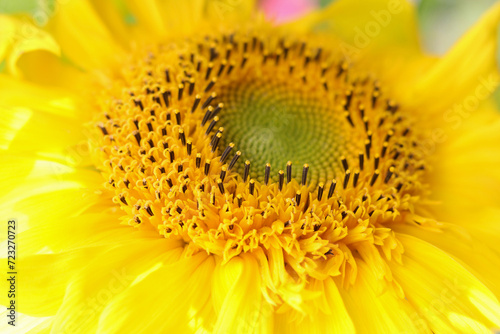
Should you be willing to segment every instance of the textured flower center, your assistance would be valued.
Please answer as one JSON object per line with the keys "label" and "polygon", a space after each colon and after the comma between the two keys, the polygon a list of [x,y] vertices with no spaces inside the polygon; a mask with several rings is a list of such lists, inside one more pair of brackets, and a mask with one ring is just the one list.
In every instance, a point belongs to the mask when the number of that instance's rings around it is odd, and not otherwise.
{"label": "textured flower center", "polygon": [[[134,56],[113,79],[116,84],[106,93],[101,106],[103,113],[96,125],[100,132],[94,144],[109,188],[115,193],[114,201],[124,209],[127,223],[138,228],[150,224],[164,237],[185,242],[187,255],[202,251],[212,253],[226,261],[244,252],[253,252],[272,272],[273,280],[266,283],[269,290],[279,295],[277,286],[285,281],[304,282],[310,277],[340,276],[347,284],[355,280],[357,259],[374,262],[383,261],[381,256],[398,259],[402,249],[389,225],[404,221],[422,194],[423,155],[419,149],[418,136],[408,115],[386,96],[383,87],[370,76],[344,61],[338,52],[279,37],[277,32],[226,34],[153,47]],[[390,275],[386,267],[378,266],[384,275]]]}
{"label": "textured flower center", "polygon": [[[225,87],[221,92],[221,98],[224,102],[224,107],[220,116],[220,125],[224,127],[225,133],[222,139],[222,147],[227,146],[232,140],[241,151],[243,160],[249,160],[253,166],[259,167],[251,170],[250,177],[264,182],[266,162],[270,164],[273,168],[285,170],[288,160],[298,167],[309,163],[310,169],[308,178],[313,185],[320,181],[325,182],[332,179],[339,167],[340,156],[347,151],[348,143],[343,125],[343,120],[334,116],[332,111],[321,98],[297,88],[290,88],[286,81],[251,78],[247,77],[236,85]],[[236,167],[240,175],[244,175],[244,164],[240,164]],[[301,171],[297,169],[293,172],[293,177],[298,178]],[[271,179],[278,181],[277,175],[273,174]]]}

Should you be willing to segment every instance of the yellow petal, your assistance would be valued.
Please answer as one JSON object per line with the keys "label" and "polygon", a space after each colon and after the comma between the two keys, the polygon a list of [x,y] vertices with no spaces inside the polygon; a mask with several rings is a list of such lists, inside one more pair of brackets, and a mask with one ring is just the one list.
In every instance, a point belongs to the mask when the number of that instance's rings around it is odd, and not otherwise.
{"label": "yellow petal", "polygon": [[17,18],[1,15],[0,18],[0,25],[2,28],[2,33],[0,37],[0,60],[6,60],[7,69],[7,73],[13,76],[41,84],[62,86],[81,91],[82,83],[86,81],[81,71],[76,68],[67,62],[62,61],[60,47],[53,37],[47,32],[35,26],[26,18]]}
{"label": "yellow petal", "polygon": [[[439,231],[425,229],[419,226],[406,224],[392,224],[391,228],[400,233],[411,235],[429,243],[448,253],[457,261],[463,265],[484,283],[498,298],[500,295],[500,288],[498,285],[498,269],[500,266],[500,256],[484,243],[484,239],[479,239],[472,236],[465,228],[455,225],[442,223]],[[495,232],[490,233],[495,234]]]}
{"label": "yellow petal", "polygon": [[4,74],[0,74],[0,90],[1,106],[8,108],[16,107],[17,108],[25,108],[33,111],[37,111],[60,116],[67,118],[74,119],[78,118],[80,120],[91,111],[84,99],[73,93],[64,89],[39,85],[13,78]]}
{"label": "yellow petal", "polygon": [[239,1],[216,1],[204,0],[205,11],[204,13],[211,21],[220,22],[227,25],[234,24],[240,24],[253,18],[256,10],[257,0]]}
{"label": "yellow petal", "polygon": [[17,66],[22,75],[21,77],[28,81],[42,85],[54,87],[64,87],[78,93],[80,93],[88,83],[89,79],[81,69],[76,67],[59,57],[46,51],[40,50],[23,54],[19,59]]}
{"label": "yellow petal", "polygon": [[253,255],[245,254],[230,260],[230,261],[224,264],[218,264],[213,277],[212,297],[217,315],[217,320],[214,327],[214,333],[272,333],[272,310],[267,301],[263,298],[261,290],[262,289],[260,272],[257,261]]}
{"label": "yellow petal", "polygon": [[[59,162],[41,159],[33,155],[15,155],[6,153],[2,153],[2,159],[7,163],[0,165],[0,211],[20,222],[19,232],[26,230],[30,227],[41,226],[50,226],[82,212],[99,202],[110,203],[109,199],[99,194],[96,190],[101,188],[101,180],[98,172],[87,169],[78,169]],[[25,244],[26,253],[35,252],[46,246],[48,243],[40,243],[33,246]],[[12,166],[16,166],[15,170]]]}
{"label": "yellow petal", "polygon": [[[497,44],[497,32],[500,19],[500,3],[496,3],[480,20],[440,61],[423,73],[412,89],[406,89],[401,94],[402,102],[430,115],[429,121],[443,121],[443,112],[450,108],[456,103],[470,103],[465,99],[484,101],[494,90],[500,81],[496,60]],[[482,88],[484,82],[488,84]]]}
{"label": "yellow petal", "polygon": [[300,314],[297,310],[291,309],[283,313],[279,313],[275,314],[274,332],[278,333],[282,332],[291,334],[296,333],[316,333],[320,334],[351,333],[355,333],[355,327],[346,309],[338,288],[332,278],[328,278],[323,281],[313,279],[309,286],[313,286],[314,290],[321,292],[320,296],[310,302],[316,304],[312,311],[305,314]]}
{"label": "yellow petal", "polygon": [[[97,256],[88,260],[83,264],[74,263],[73,265],[83,267],[81,271],[68,284],[64,300],[54,320],[54,332],[67,332],[96,333],[101,312],[119,296],[135,298],[137,295],[128,296],[132,291],[135,282],[138,282],[139,277],[146,279],[162,266],[177,261],[183,251],[178,242],[173,243],[167,240],[159,238],[144,239],[130,234],[128,240],[120,240],[115,244],[110,244]],[[154,291],[154,286],[150,285],[148,295],[155,299],[161,296]],[[113,321],[113,315],[108,321]]]}
{"label": "yellow petal", "polygon": [[378,50],[388,47],[399,47],[411,50],[413,52],[417,52],[419,48],[419,43],[415,9],[411,3],[403,0],[339,0],[334,2],[326,8],[313,13],[287,25],[291,29],[297,29],[304,32],[313,31],[334,34],[344,41],[338,46],[346,51],[365,52],[369,49]]}
{"label": "yellow petal", "polygon": [[[60,221],[65,221],[69,218],[82,212],[99,201],[99,197],[94,190],[100,187],[99,173],[83,170],[78,170],[56,162],[44,160],[38,160],[34,157],[18,155],[4,155],[2,157],[6,163],[0,165],[0,211],[6,215],[18,221],[18,233],[25,231],[36,226],[42,226],[46,229],[52,226],[60,227]],[[52,240],[50,232],[47,239],[40,239],[41,235],[31,239],[31,243],[23,240],[23,253],[27,255],[36,253],[48,246],[48,240]],[[22,232],[18,238],[23,239]],[[66,236],[62,236],[63,241]],[[0,239],[4,240],[4,236]]]}
{"label": "yellow petal", "polygon": [[[465,320],[459,316],[465,316],[489,328],[500,325],[497,323],[498,317],[492,317],[493,313],[500,314],[500,305],[494,295],[475,277],[457,262],[444,252],[426,242],[412,236],[398,234],[398,238],[402,243],[405,249],[402,265],[390,263],[395,278],[401,285],[405,293],[405,297],[417,310],[419,318],[428,320],[433,332],[445,333],[457,331],[474,333],[476,326],[472,326],[472,322]],[[488,311],[477,307],[478,302],[488,305]]]}
{"label": "yellow petal", "polygon": [[18,108],[16,111],[10,110],[8,112],[2,111],[0,106],[0,149],[5,150],[9,148],[11,142],[14,138],[17,133],[26,123],[30,119],[31,115],[31,111],[27,109]]}
{"label": "yellow petal", "polygon": [[[34,317],[28,316],[22,313],[17,313],[16,326],[12,326],[6,322],[0,323],[0,332],[6,334],[32,333],[43,334],[49,334],[52,322],[52,317]],[[11,320],[7,318],[7,308],[4,312],[0,313],[0,317],[4,319],[8,319],[9,322]]]}
{"label": "yellow petal", "polygon": [[151,34],[148,32],[146,28],[139,24],[127,24],[126,19],[126,15],[132,15],[128,10],[125,4],[121,1],[108,1],[90,0],[94,9],[101,19],[101,20],[113,35],[121,44],[125,48],[129,47],[132,40],[150,41]]}
{"label": "yellow petal", "polygon": [[500,236],[497,222],[499,216],[494,212],[500,209],[500,194],[498,190],[500,186],[500,126],[500,117],[496,108],[492,103],[485,103],[477,110],[471,112],[465,117],[461,117],[446,130],[444,140],[434,145],[436,160],[432,162],[434,168],[429,175],[429,182],[433,191],[433,198],[441,203],[435,209],[435,214],[438,219],[463,226],[481,240],[496,249],[499,241]]}
{"label": "yellow petal", "polygon": [[[40,113],[31,113],[30,117],[16,133],[9,143],[9,152],[17,154],[28,153],[50,156],[59,155],[60,160],[69,164],[76,161],[80,162],[84,159],[88,159],[89,151],[82,132],[81,124],[76,121],[71,121],[57,116],[47,115]],[[0,114],[7,113],[19,113],[24,116],[28,115],[28,110],[24,108],[0,108]]]}
{"label": "yellow petal", "polygon": [[[16,266],[18,274],[16,277],[17,289],[18,311],[24,313],[36,316],[45,316],[54,315],[57,311],[62,302],[68,284],[72,278],[80,269],[80,265],[85,262],[88,258],[92,258],[104,250],[103,249],[93,248],[87,248],[70,252],[55,254],[47,254],[28,256],[19,256],[16,260]],[[8,302],[7,293],[1,295],[0,303],[6,306]],[[10,282],[5,279],[1,281],[1,287],[3,291],[8,291],[7,284]]]}
{"label": "yellow petal", "polygon": [[59,156],[60,161],[70,163],[82,163],[89,158],[88,144],[82,130],[82,121],[87,119],[89,111],[87,104],[73,94],[65,90],[57,88],[49,88],[15,79],[5,75],[0,75],[0,97],[2,101],[0,105],[0,116],[8,121],[11,118],[24,120],[11,126],[6,124],[7,129],[5,135],[9,137],[8,146],[15,154],[27,153],[54,157],[55,155]]}
{"label": "yellow petal", "polygon": [[483,324],[464,315],[453,313],[450,315],[450,319],[455,325],[459,331],[465,333],[469,332],[477,334],[490,334],[493,332]]}
{"label": "yellow petal", "polygon": [[123,55],[122,51],[96,13],[89,2],[85,0],[71,0],[59,5],[55,15],[49,22],[48,28],[60,46],[63,54],[76,64],[85,69],[107,67],[112,63],[117,60],[120,55]]}
{"label": "yellow petal", "polygon": [[[158,38],[166,36],[167,32],[163,19],[164,15],[168,15],[170,13],[162,11],[158,1],[150,0],[125,0],[125,2],[138,21],[138,24],[143,26],[147,29],[149,33],[154,35],[157,39]],[[174,13],[170,14],[178,15],[178,13]]]}
{"label": "yellow petal", "polygon": [[[128,226],[120,225],[120,217],[124,214],[114,214],[103,211],[99,213],[84,213],[75,217],[67,216],[62,216],[56,220],[41,218],[34,226],[23,232],[17,235],[18,242],[23,244],[23,254],[34,254],[46,248],[54,252],[59,252],[68,251],[84,247],[92,247],[104,245],[113,245],[121,241],[128,241],[133,234],[133,238],[151,237],[151,233],[137,231]],[[154,231],[153,236],[158,235],[157,231]],[[64,219],[64,224],[59,223]]]}
{"label": "yellow petal", "polygon": [[451,205],[447,210],[457,213],[456,209],[460,207],[464,211],[470,211],[478,207],[491,206],[497,206],[500,201],[500,194],[498,190],[500,186],[500,137],[500,115],[488,115],[486,110],[478,110],[474,116],[463,122],[457,130],[451,130],[445,134],[445,141],[441,144],[437,144],[436,154],[440,160],[435,164],[436,169],[432,174],[432,182],[435,198],[443,201],[445,205]]}
{"label": "yellow petal", "polygon": [[[9,216],[19,220],[26,226],[34,227],[47,221],[51,221],[56,222],[68,217],[79,214],[100,200],[94,189],[87,189],[83,187],[78,182],[61,180],[57,182],[41,179],[16,188],[10,193],[1,195],[0,210]],[[6,181],[2,183],[9,185]]]}
{"label": "yellow petal", "polygon": [[19,59],[25,54],[37,51],[43,50],[58,56],[60,55],[60,49],[53,37],[46,32],[36,27],[27,20],[23,21],[16,18],[0,15],[0,25],[2,28],[2,33],[0,39],[0,54],[1,60],[6,59],[8,71],[15,76],[21,75],[18,65]]}
{"label": "yellow petal", "polygon": [[[117,295],[106,307],[100,316],[98,329],[97,333],[121,333],[125,332],[138,333],[189,333],[196,332],[197,328],[203,324],[199,322],[199,312],[203,312],[204,308],[209,307],[210,286],[215,264],[214,258],[203,253],[199,253],[195,255],[161,267],[136,284],[129,287],[125,293]],[[141,317],[149,320],[146,322],[140,322],[132,320]]]}
{"label": "yellow petal", "polygon": [[159,1],[159,6],[164,14],[162,16],[164,22],[171,36],[179,33],[186,34],[196,33],[197,25],[204,19],[209,19],[204,14],[206,5],[210,6],[210,2],[203,0],[173,1]]}
{"label": "yellow petal", "polygon": [[[420,333],[424,332],[428,329],[428,325],[426,321],[420,321],[415,316],[415,311],[407,300],[397,295],[392,287],[387,285],[385,281],[376,278],[374,274],[370,269],[362,260],[357,261],[358,267],[358,273],[356,281],[354,285],[347,288],[338,289],[342,297],[347,310],[358,333]],[[337,285],[341,283],[339,279]]]}
{"label": "yellow petal", "polygon": [[16,40],[17,24],[16,20],[8,16],[4,15],[0,15],[0,25],[1,29],[0,40],[0,59],[4,60],[8,55],[9,52],[12,45]]}

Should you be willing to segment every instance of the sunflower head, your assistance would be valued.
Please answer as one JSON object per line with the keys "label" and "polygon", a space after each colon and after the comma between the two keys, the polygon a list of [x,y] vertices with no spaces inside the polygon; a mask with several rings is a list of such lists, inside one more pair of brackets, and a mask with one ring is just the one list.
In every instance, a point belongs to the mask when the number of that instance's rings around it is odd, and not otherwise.
{"label": "sunflower head", "polygon": [[[456,131],[455,105],[468,94],[478,91],[473,78],[499,72],[493,60],[500,9],[498,5],[443,59],[425,56],[418,45],[412,4],[400,1],[369,0],[361,6],[343,0],[292,23],[280,25],[265,20],[248,1],[99,1],[72,0],[59,7],[55,17],[27,43],[0,48],[9,54],[8,67],[12,75],[26,75],[25,81],[0,77],[7,84],[0,95],[15,112],[3,115],[8,133],[0,138],[0,147],[17,168],[5,169],[4,184],[22,183],[5,197],[30,219],[30,227],[22,237],[28,259],[21,259],[20,272],[28,272],[19,288],[31,297],[23,301],[22,312],[52,317],[46,327],[55,332],[73,332],[72,322],[83,332],[98,332],[303,333],[481,332],[500,324],[496,267],[500,266],[500,255],[492,248],[498,241],[498,214],[486,210],[488,206],[496,209],[500,182],[498,171],[499,123],[497,112],[487,112],[488,100]],[[91,159],[64,161],[61,154],[84,138]],[[446,139],[429,149],[429,134],[446,133]],[[119,15],[133,12],[137,25],[123,24]],[[371,42],[363,46],[355,45],[362,33]],[[50,299],[43,289],[52,280]],[[41,69],[61,75],[49,78]],[[64,165],[62,170],[49,169],[54,164]],[[372,35],[376,23],[380,34]]]}
{"label": "sunflower head", "polygon": [[[276,292],[275,286],[293,281],[305,282],[311,277],[321,279],[337,275],[348,285],[356,281],[356,253],[367,260],[379,251],[389,258],[400,259],[402,247],[388,225],[405,221],[418,198],[424,196],[425,155],[419,145],[419,132],[410,130],[414,123],[412,116],[387,95],[385,87],[370,74],[347,61],[338,50],[326,48],[313,38],[290,38],[277,28],[257,25],[245,31],[228,31],[141,50],[124,65],[101,103],[102,112],[93,126],[99,134],[94,145],[99,155],[107,188],[114,192],[114,200],[125,212],[124,221],[133,226],[152,225],[165,238],[184,241],[188,255],[204,252],[218,256],[225,263],[242,253],[258,253],[269,259],[269,271],[278,260],[281,282],[268,282],[269,291]],[[382,269],[382,275],[390,275],[389,269]]]}

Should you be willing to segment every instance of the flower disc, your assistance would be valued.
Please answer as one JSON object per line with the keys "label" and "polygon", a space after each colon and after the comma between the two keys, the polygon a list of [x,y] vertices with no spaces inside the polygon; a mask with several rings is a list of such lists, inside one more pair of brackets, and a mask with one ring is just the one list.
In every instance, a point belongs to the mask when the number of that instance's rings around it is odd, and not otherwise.
{"label": "flower disc", "polygon": [[[353,252],[373,262],[378,247],[387,258],[399,258],[403,249],[388,225],[399,222],[412,210],[416,198],[423,195],[421,177],[424,172],[424,155],[418,144],[418,135],[411,131],[412,119],[386,96],[383,87],[370,75],[348,63],[338,52],[282,37],[277,33],[240,32],[213,36],[170,45],[159,45],[131,59],[131,63],[125,66],[118,85],[111,89],[103,103],[104,113],[97,125],[101,132],[97,144],[100,148],[103,171],[116,195],[114,199],[125,211],[128,224],[140,227],[150,223],[163,237],[184,240],[188,255],[203,251],[220,256],[225,262],[242,253],[251,252],[257,254],[261,260],[297,282],[305,282],[308,277],[321,278],[340,275],[345,282],[354,282],[357,270]],[[268,289],[279,295],[273,282],[267,282]],[[388,267],[382,266],[384,275],[391,276]]]}

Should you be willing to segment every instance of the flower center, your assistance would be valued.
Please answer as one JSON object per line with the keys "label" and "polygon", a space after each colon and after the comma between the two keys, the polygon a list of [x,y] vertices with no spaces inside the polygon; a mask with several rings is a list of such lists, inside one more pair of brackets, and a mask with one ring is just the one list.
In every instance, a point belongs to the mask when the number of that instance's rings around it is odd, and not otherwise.
{"label": "flower center", "polygon": [[[242,158],[258,168],[251,170],[249,176],[263,182],[265,178],[265,166],[268,162],[273,168],[285,170],[288,160],[299,167],[307,163],[310,168],[308,178],[313,185],[333,179],[340,166],[340,156],[346,153],[348,145],[343,120],[336,117],[326,104],[315,94],[288,87],[286,81],[269,78],[261,79],[247,77],[236,85],[225,87],[221,90],[221,98],[224,102],[224,107],[220,114],[220,125],[226,130],[222,140],[223,148],[233,141],[242,153]],[[244,175],[244,164],[238,164],[237,169],[240,175]],[[293,174],[294,178],[300,177],[298,168]],[[272,179],[278,182],[278,175],[273,174]]]}
{"label": "flower center", "polygon": [[[272,32],[226,34],[153,47],[145,53],[143,49],[111,79],[116,83],[105,92],[97,127],[100,133],[94,143],[108,187],[114,194],[114,201],[123,208],[127,222],[135,228],[151,224],[166,238],[184,240],[187,255],[206,250],[225,261],[244,252],[255,253],[262,265],[272,268],[273,279],[266,284],[272,293],[279,295],[277,286],[285,281],[304,282],[310,277],[321,279],[330,276],[341,276],[345,283],[353,282],[356,275],[356,261],[398,257],[403,250],[390,228],[391,224],[406,222],[419,223],[412,215],[418,199],[423,196],[424,155],[410,116],[385,95],[384,89],[370,76],[347,63],[337,52],[274,36],[280,34]],[[388,277],[388,269],[380,267]]]}

